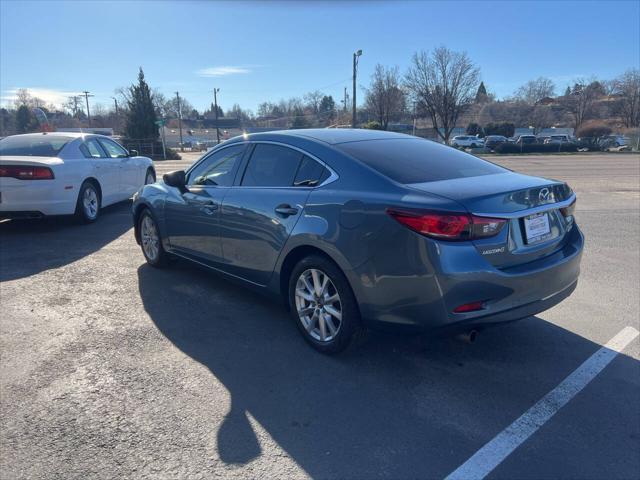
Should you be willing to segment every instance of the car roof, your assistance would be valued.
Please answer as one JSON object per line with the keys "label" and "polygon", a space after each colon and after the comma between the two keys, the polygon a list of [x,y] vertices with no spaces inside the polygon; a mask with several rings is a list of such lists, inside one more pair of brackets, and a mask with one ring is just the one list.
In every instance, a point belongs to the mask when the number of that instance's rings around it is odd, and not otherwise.
{"label": "car roof", "polygon": [[282,130],[249,134],[234,138],[249,140],[268,139],[292,137],[301,137],[323,142],[332,145],[343,143],[372,140],[417,138],[409,135],[386,131],[362,129],[335,129],[326,128],[322,129],[308,129]]}
{"label": "car roof", "polygon": [[73,139],[86,137],[93,136],[109,138],[110,137],[98,134],[91,133],[73,132],[39,132],[35,133],[30,133],[24,134],[12,135],[9,137],[39,137],[44,136],[73,138]]}

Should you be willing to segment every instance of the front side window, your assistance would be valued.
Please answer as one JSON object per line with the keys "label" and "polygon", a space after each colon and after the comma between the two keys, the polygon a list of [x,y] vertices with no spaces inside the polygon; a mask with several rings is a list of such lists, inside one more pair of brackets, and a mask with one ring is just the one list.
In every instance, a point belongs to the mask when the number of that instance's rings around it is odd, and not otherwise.
{"label": "front side window", "polygon": [[287,187],[292,186],[303,154],[298,151],[283,146],[268,144],[257,144],[249,161],[242,180],[242,186],[279,187]]}
{"label": "front side window", "polygon": [[104,158],[107,156],[102,148],[95,138],[88,138],[84,143],[80,145],[80,149],[83,154],[86,158]]}
{"label": "front side window", "polygon": [[106,152],[108,157],[113,158],[124,158],[129,156],[127,151],[121,146],[111,140],[105,139],[100,139],[99,142],[104,148]]}
{"label": "front side window", "polygon": [[215,152],[208,156],[189,173],[187,184],[191,185],[228,186],[232,185],[237,167],[244,151],[245,145],[241,145],[231,146]]}
{"label": "front side window", "polygon": [[0,141],[0,155],[55,157],[69,141],[73,140],[74,137],[40,134],[34,135],[22,135],[6,137]]}

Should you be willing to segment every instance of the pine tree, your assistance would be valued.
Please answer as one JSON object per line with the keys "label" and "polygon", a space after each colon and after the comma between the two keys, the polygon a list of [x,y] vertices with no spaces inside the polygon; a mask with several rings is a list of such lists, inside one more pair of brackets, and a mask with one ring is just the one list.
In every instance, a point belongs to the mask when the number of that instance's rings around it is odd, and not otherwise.
{"label": "pine tree", "polygon": [[571,89],[568,85],[565,91],[565,94],[563,95],[567,96],[571,95]]}
{"label": "pine tree", "polygon": [[483,82],[481,82],[478,88],[475,98],[475,102],[478,103],[483,103],[487,102],[488,98],[487,92]]}
{"label": "pine tree", "polygon": [[16,131],[19,133],[26,133],[30,131],[32,127],[33,120],[32,115],[29,109],[26,105],[22,105],[17,109],[15,122],[16,126]]}
{"label": "pine tree", "polygon": [[148,85],[145,80],[142,68],[139,69],[138,82],[130,87],[130,96],[131,100],[128,103],[128,111],[125,130],[127,138],[134,139],[144,139],[155,140],[159,137],[158,127],[155,123],[157,119],[156,114],[152,100],[151,92]]}

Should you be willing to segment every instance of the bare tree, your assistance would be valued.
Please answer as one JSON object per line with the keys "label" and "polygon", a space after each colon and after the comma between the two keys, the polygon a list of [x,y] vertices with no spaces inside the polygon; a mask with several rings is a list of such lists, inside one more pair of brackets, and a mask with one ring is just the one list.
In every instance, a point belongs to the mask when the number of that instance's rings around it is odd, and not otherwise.
{"label": "bare tree", "polygon": [[532,107],[529,117],[529,125],[534,127],[534,130],[536,134],[542,130],[553,126],[556,120],[555,116],[551,107],[547,105],[537,105]]}
{"label": "bare tree", "polygon": [[590,82],[583,79],[578,79],[574,81],[574,86],[569,95],[564,95],[560,100],[561,105],[572,115],[575,130],[577,130],[588,117],[592,111],[594,102],[600,95],[595,81]]}
{"label": "bare tree", "polygon": [[534,105],[544,98],[549,97],[553,97],[555,94],[555,84],[550,78],[541,77],[529,81],[518,89],[514,94],[514,98],[530,105]]}
{"label": "bare tree", "polygon": [[407,87],[415,98],[424,108],[431,119],[432,124],[438,134],[447,143],[452,131],[456,124],[460,115],[473,103],[479,83],[479,70],[468,57],[465,53],[454,52],[441,45],[430,54],[423,51],[414,54],[411,65],[407,73],[405,81]]}
{"label": "bare tree", "polygon": [[366,91],[366,97],[365,101],[366,107],[375,118],[385,131],[388,127],[389,121],[399,117],[405,109],[405,95],[400,86],[401,78],[397,67],[386,68],[380,64],[377,64],[373,73],[370,86]]}
{"label": "bare tree", "polygon": [[616,110],[621,117],[626,128],[636,127],[640,126],[640,70],[633,69],[626,72],[612,82],[613,86],[613,92],[618,98],[616,105]]}
{"label": "bare tree", "polygon": [[321,101],[324,95],[321,91],[315,90],[304,95],[304,101],[306,105],[312,109],[313,113],[317,115],[319,111]]}

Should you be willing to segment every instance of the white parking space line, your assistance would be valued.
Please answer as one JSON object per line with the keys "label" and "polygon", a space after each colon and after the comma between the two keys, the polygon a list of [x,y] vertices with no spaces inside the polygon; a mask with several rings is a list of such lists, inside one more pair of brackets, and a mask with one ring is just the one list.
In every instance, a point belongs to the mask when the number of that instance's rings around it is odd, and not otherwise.
{"label": "white parking space line", "polygon": [[550,419],[565,405],[597,376],[639,333],[635,328],[628,326],[623,329],[567,377],[554,389],[547,394],[526,412],[479,450],[463,464],[445,478],[447,480],[459,480],[483,479],[525,441]]}

